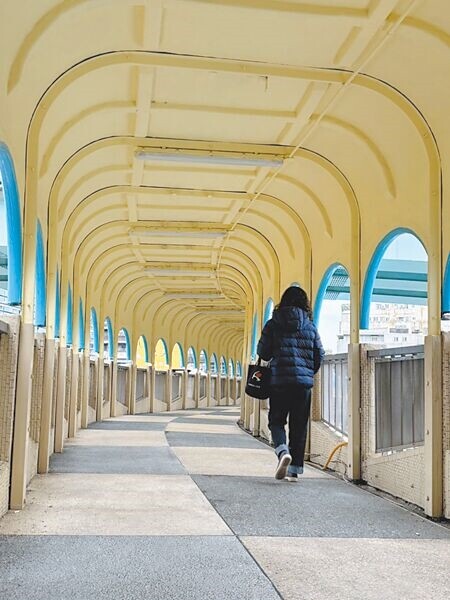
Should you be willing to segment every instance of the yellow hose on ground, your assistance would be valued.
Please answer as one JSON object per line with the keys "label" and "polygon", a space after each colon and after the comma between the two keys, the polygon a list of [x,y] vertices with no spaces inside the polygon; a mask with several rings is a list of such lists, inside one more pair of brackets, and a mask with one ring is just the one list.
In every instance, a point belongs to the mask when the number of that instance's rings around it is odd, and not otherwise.
{"label": "yellow hose on ground", "polygon": [[345,442],[341,442],[335,446],[335,447],[331,452],[324,466],[323,465],[323,470],[326,470],[331,462],[336,452],[341,448],[348,445],[348,442],[343,441]]}

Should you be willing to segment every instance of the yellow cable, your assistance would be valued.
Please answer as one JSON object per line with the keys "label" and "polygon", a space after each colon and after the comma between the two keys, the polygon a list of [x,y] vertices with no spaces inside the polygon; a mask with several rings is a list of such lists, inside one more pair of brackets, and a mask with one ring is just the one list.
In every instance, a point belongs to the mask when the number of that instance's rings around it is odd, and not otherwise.
{"label": "yellow cable", "polygon": [[348,442],[347,442],[343,441],[345,442],[341,442],[335,446],[335,447],[331,452],[324,466],[323,465],[323,470],[326,470],[328,467],[333,457],[338,450],[343,447],[348,445]]}

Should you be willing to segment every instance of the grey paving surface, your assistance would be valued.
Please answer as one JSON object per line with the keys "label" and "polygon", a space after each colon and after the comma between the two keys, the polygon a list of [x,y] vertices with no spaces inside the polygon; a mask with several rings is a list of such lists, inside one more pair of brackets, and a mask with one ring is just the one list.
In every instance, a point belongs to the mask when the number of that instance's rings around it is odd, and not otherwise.
{"label": "grey paving surface", "polygon": [[271,583],[237,539],[232,537],[193,536],[186,537],[117,536],[1,536],[0,541],[0,599],[16,600],[162,600],[279,600],[279,596]]}
{"label": "grey paving surface", "polygon": [[101,446],[67,446],[62,454],[54,454],[50,461],[50,473],[87,473],[110,474],[186,474],[185,470],[173,452],[169,447]]}
{"label": "grey paving surface", "polygon": [[361,490],[354,486],[333,478],[321,479],[307,478],[298,483],[279,482],[274,479],[193,475],[193,479],[235,534],[245,536],[313,537],[346,538],[435,539],[450,539],[450,530],[419,517],[384,499]]}
{"label": "grey paving surface", "polygon": [[207,424],[222,425],[235,425],[238,419],[219,418],[212,415],[208,415],[202,418],[190,417],[181,417],[176,419],[177,424],[178,423],[198,424],[203,425]]}
{"label": "grey paving surface", "polygon": [[[167,432],[166,435],[169,444],[174,447],[200,447],[257,448],[261,448],[261,443],[249,436],[243,436],[223,434],[201,433],[177,432]],[[210,422],[208,420],[205,424]]]}
{"label": "grey paving surface", "polygon": [[[298,484],[274,480],[275,457],[267,447],[232,425],[239,412],[215,408],[135,418],[125,417],[92,425],[73,445],[68,444],[62,454],[51,457],[51,475],[37,477],[31,484],[25,511],[6,515],[0,539],[0,600],[272,600],[280,597],[286,600],[414,600],[447,600],[445,579],[450,551],[450,531],[356,487],[311,468]],[[189,475],[179,460],[193,473],[214,473],[210,475]]]}
{"label": "grey paving surface", "polygon": [[155,422],[111,421],[100,422],[91,424],[88,429],[97,430],[115,430],[132,431],[136,430],[157,431],[164,431],[167,425],[165,422]]}

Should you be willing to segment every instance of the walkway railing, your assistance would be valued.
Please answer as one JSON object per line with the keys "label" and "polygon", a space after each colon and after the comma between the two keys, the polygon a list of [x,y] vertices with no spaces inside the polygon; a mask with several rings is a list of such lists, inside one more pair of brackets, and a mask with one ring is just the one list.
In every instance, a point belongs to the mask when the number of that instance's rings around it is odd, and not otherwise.
{"label": "walkway railing", "polygon": [[91,359],[89,367],[89,396],[88,403],[90,407],[94,410],[96,410],[97,400],[97,376],[96,365],[95,361]]}
{"label": "walkway railing", "polygon": [[156,371],[155,376],[155,389],[154,393],[155,399],[161,402],[166,402],[166,381],[167,375],[165,371]]}
{"label": "walkway railing", "polygon": [[146,385],[147,369],[143,368],[137,368],[136,375],[136,403],[145,399],[147,395]]}
{"label": "walkway railing", "polygon": [[348,431],[348,354],[326,355],[323,365],[321,376],[321,415],[323,421],[341,433],[347,435]]}
{"label": "walkway railing", "polygon": [[195,407],[196,403],[195,388],[195,374],[188,372],[187,375],[186,391],[185,408],[191,408]]}
{"label": "walkway railing", "polygon": [[172,388],[171,401],[173,402],[181,398],[182,393],[181,384],[182,380],[182,376],[181,372],[177,371],[173,371],[175,372],[172,372]]}
{"label": "walkway railing", "polygon": [[127,407],[128,401],[127,395],[128,387],[127,381],[128,377],[128,372],[129,370],[127,366],[118,365],[117,374],[117,396],[116,398],[119,403]]}
{"label": "walkway railing", "polygon": [[218,377],[216,374],[212,374],[210,379],[211,391],[210,390],[211,404],[215,406],[218,402]]}
{"label": "walkway railing", "polygon": [[200,373],[199,390],[199,401],[205,400],[207,397],[207,374],[202,372]]}
{"label": "walkway railing", "polygon": [[376,451],[382,451],[411,447],[423,444],[424,438],[424,346],[419,346],[374,350],[368,352],[368,357],[375,361],[375,399]]}

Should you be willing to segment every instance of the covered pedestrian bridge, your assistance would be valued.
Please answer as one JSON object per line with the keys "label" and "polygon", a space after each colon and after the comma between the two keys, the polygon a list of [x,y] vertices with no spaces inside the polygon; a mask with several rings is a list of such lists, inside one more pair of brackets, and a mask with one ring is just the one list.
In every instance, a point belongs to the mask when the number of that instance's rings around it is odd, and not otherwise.
{"label": "covered pedestrian bridge", "polygon": [[[32,530],[33,485],[51,486],[58,468],[79,474],[94,457],[79,449],[91,428],[111,428],[108,439],[85,444],[132,448],[138,438],[111,439],[127,423],[145,423],[145,431],[186,409],[195,420],[212,419],[205,434],[221,433],[217,420],[235,418],[247,432],[269,441],[268,404],[246,396],[242,379],[255,352],[260,332],[285,288],[294,283],[307,290],[320,329],[324,301],[344,298],[350,307],[345,352],[328,356],[314,388],[308,455],[311,463],[400,499],[428,517],[450,519],[450,341],[442,322],[450,312],[450,85],[450,11],[447,0],[109,0],[2,1],[0,9],[0,513],[19,509]],[[374,349],[364,339],[374,301],[427,307],[424,344]],[[406,233],[420,242],[424,256],[391,257],[387,249]],[[219,467],[193,466],[188,450],[179,458],[189,472],[213,477]],[[160,439],[144,445],[163,461],[166,443]],[[261,567],[269,573],[271,562],[260,547]],[[200,487],[212,504],[220,494]],[[5,533],[28,532],[7,523]],[[285,598],[299,597],[283,587]],[[437,554],[450,551],[443,541]]]}

